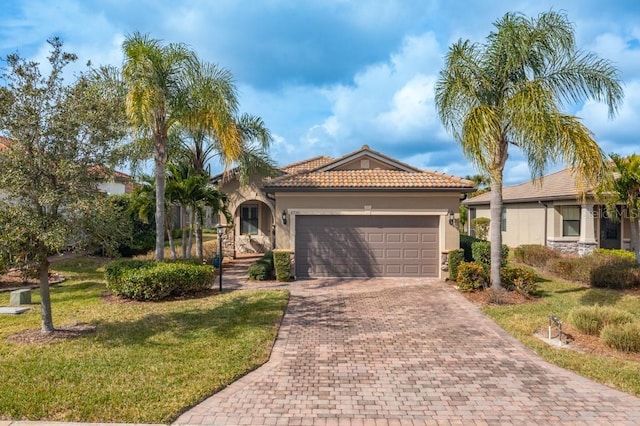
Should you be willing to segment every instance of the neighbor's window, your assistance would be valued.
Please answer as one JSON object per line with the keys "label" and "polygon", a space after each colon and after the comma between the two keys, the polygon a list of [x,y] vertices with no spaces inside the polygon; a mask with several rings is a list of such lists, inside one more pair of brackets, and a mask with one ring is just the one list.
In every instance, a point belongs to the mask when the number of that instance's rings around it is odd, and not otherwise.
{"label": "neighbor's window", "polygon": [[506,209],[503,207],[501,211],[501,224],[500,224],[502,233],[507,231],[507,218]]}
{"label": "neighbor's window", "polygon": [[258,205],[247,205],[241,207],[241,234],[258,235]]}
{"label": "neighbor's window", "polygon": [[562,236],[580,236],[580,217],[581,215],[580,206],[562,206],[563,232]]}

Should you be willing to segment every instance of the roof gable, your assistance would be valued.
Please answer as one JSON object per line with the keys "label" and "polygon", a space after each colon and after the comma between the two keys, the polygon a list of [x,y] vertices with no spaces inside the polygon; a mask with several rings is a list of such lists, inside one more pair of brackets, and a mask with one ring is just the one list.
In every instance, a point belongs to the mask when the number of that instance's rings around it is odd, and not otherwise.
{"label": "roof gable", "polygon": [[421,170],[375,151],[364,145],[361,149],[329,162],[314,169],[300,171],[296,173],[284,175],[266,182],[264,188],[268,191],[345,190],[422,190],[455,190],[463,192],[469,192],[475,189],[474,182],[441,173]]}
{"label": "roof gable", "polygon": [[337,159],[319,168],[318,171],[345,170],[361,170],[372,169],[399,170],[409,172],[420,172],[420,170],[414,167],[399,161],[376,151],[370,149],[368,145],[363,145],[360,149]]}
{"label": "roof gable", "polygon": [[[503,202],[507,203],[511,203],[523,201],[540,201],[556,199],[577,199],[585,192],[589,192],[591,188],[584,187],[576,177],[571,168],[567,168],[544,176],[540,179],[532,180],[519,184],[508,186],[502,188],[502,194]],[[462,203],[469,205],[489,204],[492,192],[490,191],[468,199]]]}

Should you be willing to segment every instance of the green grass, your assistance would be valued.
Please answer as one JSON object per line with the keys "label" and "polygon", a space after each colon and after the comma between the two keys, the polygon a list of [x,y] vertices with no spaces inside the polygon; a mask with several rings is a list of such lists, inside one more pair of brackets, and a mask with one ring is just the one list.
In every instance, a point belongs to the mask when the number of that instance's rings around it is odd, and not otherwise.
{"label": "green grass", "polygon": [[626,360],[603,357],[550,346],[533,336],[538,329],[546,330],[549,315],[554,314],[567,324],[570,310],[576,307],[597,305],[610,306],[630,312],[640,321],[640,297],[613,290],[590,288],[566,282],[544,280],[538,284],[540,298],[539,302],[512,306],[501,305],[484,307],[483,311],[508,332],[548,361],[559,366],[573,371],[581,375],[640,397],[640,363]]}
{"label": "green grass", "polygon": [[[152,303],[115,302],[102,297],[106,291],[103,278],[102,259],[79,258],[55,263],[53,268],[69,278],[65,283],[51,288],[54,322],[57,327],[79,323],[96,325],[96,332],[73,339],[43,343],[19,344],[7,342],[5,337],[25,330],[40,328],[39,293],[34,290],[32,310],[19,316],[0,316],[0,419],[59,420],[93,422],[171,422],[185,409],[195,404],[265,362],[268,358],[289,294],[283,291],[242,291],[193,299]],[[9,293],[0,293],[0,305],[8,305]]]}

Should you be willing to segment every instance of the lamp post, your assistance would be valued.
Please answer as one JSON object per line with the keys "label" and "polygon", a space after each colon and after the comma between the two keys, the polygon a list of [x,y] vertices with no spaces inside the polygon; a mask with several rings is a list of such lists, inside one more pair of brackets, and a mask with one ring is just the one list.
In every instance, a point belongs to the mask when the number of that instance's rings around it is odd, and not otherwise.
{"label": "lamp post", "polygon": [[222,263],[223,259],[222,248],[222,240],[225,227],[225,226],[219,223],[216,226],[216,230],[218,239],[219,249],[218,254],[219,252],[219,291],[221,294],[222,290],[222,278],[223,270]]}

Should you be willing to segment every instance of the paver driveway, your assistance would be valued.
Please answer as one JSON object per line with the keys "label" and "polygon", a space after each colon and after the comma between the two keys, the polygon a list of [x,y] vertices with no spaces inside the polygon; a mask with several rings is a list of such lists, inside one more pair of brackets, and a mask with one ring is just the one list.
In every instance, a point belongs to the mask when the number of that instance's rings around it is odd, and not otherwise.
{"label": "paver driveway", "polygon": [[269,362],[182,415],[176,422],[180,424],[492,424],[497,423],[640,424],[640,400],[546,363],[504,332],[452,288],[437,280],[378,279],[372,280],[295,282],[290,284],[291,300]]}

